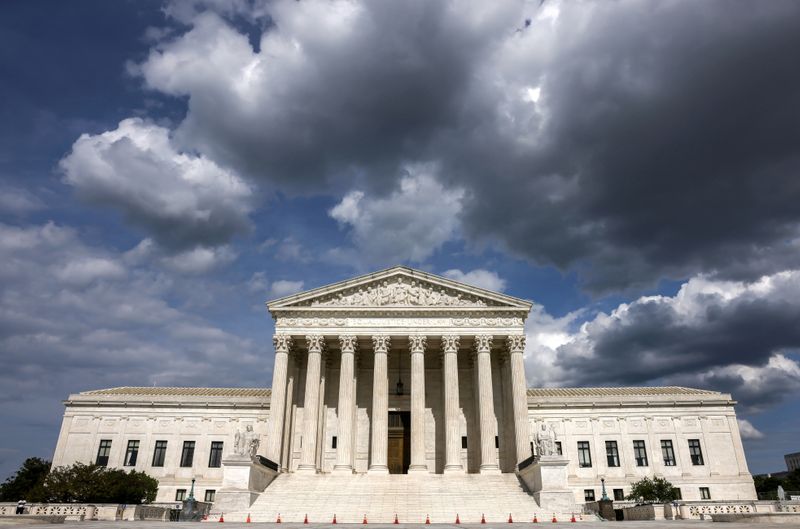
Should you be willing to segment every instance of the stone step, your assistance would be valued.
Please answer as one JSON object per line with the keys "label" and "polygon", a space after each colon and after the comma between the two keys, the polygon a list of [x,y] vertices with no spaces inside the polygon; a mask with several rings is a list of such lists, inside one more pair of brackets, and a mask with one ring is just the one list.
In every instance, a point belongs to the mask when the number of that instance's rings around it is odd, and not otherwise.
{"label": "stone step", "polygon": [[[279,514],[283,522],[302,522],[307,515],[310,523],[331,523],[334,513],[339,523],[361,523],[365,515],[370,523],[392,523],[396,514],[402,523],[424,523],[428,516],[433,523],[454,523],[457,513],[463,523],[478,523],[483,515],[489,523],[507,522],[510,513],[516,521],[530,522],[535,513],[540,520],[550,521],[554,513],[543,513],[533,497],[529,495],[515,474],[483,475],[475,474],[453,475],[356,475],[348,476],[280,474],[256,500],[248,513],[226,513],[225,518],[235,521],[250,514],[252,522],[275,522]],[[556,513],[559,518],[568,521],[571,513]]]}

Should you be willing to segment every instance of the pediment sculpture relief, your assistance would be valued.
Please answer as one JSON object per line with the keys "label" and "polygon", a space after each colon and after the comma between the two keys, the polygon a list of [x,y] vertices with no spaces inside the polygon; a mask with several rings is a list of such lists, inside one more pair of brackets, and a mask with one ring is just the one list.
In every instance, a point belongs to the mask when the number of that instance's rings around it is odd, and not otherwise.
{"label": "pediment sculpture relief", "polygon": [[363,285],[311,300],[303,304],[314,306],[337,306],[370,307],[397,306],[454,307],[487,307],[486,301],[475,296],[401,277],[397,277],[367,285]]}

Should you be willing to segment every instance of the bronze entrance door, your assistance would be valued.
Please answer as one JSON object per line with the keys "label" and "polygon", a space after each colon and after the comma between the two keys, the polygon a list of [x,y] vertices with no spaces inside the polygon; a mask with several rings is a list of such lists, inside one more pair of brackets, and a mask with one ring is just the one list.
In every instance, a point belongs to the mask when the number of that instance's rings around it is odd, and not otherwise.
{"label": "bronze entrance door", "polygon": [[388,465],[390,474],[407,474],[410,463],[410,412],[389,412],[388,439]]}

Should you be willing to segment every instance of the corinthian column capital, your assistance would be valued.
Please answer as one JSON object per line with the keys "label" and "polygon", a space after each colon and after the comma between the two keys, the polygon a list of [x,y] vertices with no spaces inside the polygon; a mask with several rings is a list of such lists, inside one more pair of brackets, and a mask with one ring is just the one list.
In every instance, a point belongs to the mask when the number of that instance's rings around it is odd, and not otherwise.
{"label": "corinthian column capital", "polygon": [[307,335],[306,338],[307,343],[309,352],[321,353],[326,349],[325,339],[323,335],[315,334],[313,335]]}
{"label": "corinthian column capital", "polygon": [[476,352],[480,353],[487,352],[491,352],[491,349],[493,340],[493,336],[488,334],[479,334],[474,336],[474,348]]}
{"label": "corinthian column capital", "polygon": [[426,336],[420,335],[410,335],[409,338],[409,345],[411,353],[424,353],[426,346]]}
{"label": "corinthian column capital", "polygon": [[358,344],[357,337],[353,335],[340,335],[339,338],[341,348],[341,352],[354,353],[358,348]]}
{"label": "corinthian column capital", "polygon": [[459,348],[459,343],[460,337],[457,335],[443,335],[441,338],[442,349],[444,353],[457,353]]}
{"label": "corinthian column capital", "polygon": [[518,335],[509,335],[506,340],[506,346],[509,353],[520,353],[524,352],[526,341],[526,337],[523,333]]}
{"label": "corinthian column capital", "polygon": [[291,349],[293,344],[293,340],[289,334],[282,333],[278,333],[273,336],[273,341],[275,352],[289,353]]}
{"label": "corinthian column capital", "polygon": [[374,352],[377,353],[388,353],[388,350],[391,344],[390,336],[386,335],[376,335],[372,337]]}

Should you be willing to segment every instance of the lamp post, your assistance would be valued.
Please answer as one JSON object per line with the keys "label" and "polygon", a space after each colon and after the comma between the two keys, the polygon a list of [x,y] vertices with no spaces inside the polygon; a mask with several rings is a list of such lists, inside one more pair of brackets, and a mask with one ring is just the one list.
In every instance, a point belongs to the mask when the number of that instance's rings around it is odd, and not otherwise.
{"label": "lamp post", "polygon": [[193,501],[194,499],[194,492],[195,478],[192,478],[191,482],[191,486],[190,491],[188,498],[189,501]]}
{"label": "lamp post", "polygon": [[605,479],[601,477],[601,487],[602,489],[601,500],[606,501],[610,500],[609,499],[606,492],[605,483]]}

